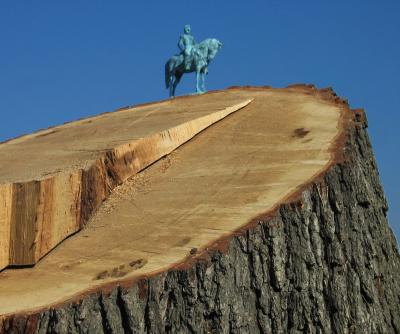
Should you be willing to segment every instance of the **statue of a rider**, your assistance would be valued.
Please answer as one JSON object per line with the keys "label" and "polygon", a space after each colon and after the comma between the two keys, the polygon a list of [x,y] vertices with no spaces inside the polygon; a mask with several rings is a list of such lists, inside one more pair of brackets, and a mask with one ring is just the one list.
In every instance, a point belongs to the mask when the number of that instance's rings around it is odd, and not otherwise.
{"label": "statue of a rider", "polygon": [[194,38],[192,34],[191,33],[191,29],[190,25],[185,25],[184,28],[184,33],[180,36],[178,44],[179,49],[181,50],[184,57],[184,64],[185,70],[189,71],[190,69],[190,62],[192,54],[193,47],[194,47],[196,43]]}

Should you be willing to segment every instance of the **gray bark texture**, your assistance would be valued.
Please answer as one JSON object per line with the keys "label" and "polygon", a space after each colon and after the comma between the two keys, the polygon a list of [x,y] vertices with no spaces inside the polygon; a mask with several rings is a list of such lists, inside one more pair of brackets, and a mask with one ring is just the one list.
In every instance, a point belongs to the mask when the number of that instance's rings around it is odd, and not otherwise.
{"label": "gray bark texture", "polygon": [[111,292],[94,292],[79,300],[32,314],[9,316],[0,326],[1,333],[242,333],[400,333],[400,258],[395,238],[388,225],[386,214],[388,208],[379,179],[377,168],[366,129],[366,120],[355,112],[354,124],[347,131],[345,143],[338,149],[344,152],[344,160],[335,164],[316,181],[306,187],[295,201],[281,205],[275,214],[260,220],[242,233],[229,239],[226,251],[210,250],[208,258],[194,261],[192,265],[167,271],[132,283],[127,287],[115,286]]}

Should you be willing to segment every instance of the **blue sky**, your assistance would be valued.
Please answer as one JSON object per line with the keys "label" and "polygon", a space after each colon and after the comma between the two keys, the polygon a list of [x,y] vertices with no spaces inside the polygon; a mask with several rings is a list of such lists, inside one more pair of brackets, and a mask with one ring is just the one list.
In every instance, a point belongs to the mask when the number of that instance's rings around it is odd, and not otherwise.
{"label": "blue sky", "polygon": [[[233,85],[270,85],[280,87],[299,82],[313,83],[319,87],[332,86],[338,94],[349,99],[351,107],[365,107],[369,121],[369,130],[389,205],[389,221],[399,241],[400,237],[399,163],[400,87],[400,1],[343,1],[308,0],[304,1],[104,1],[97,0],[65,1],[20,1],[2,0],[0,4],[0,115],[0,141],[49,126],[129,105],[161,99],[168,95],[164,87],[164,62],[177,50],[176,43],[184,24],[189,23],[197,40],[212,37],[220,39],[225,45],[211,66],[208,81],[208,89],[220,89]],[[186,94],[193,90],[194,76],[185,76],[176,94]]]}

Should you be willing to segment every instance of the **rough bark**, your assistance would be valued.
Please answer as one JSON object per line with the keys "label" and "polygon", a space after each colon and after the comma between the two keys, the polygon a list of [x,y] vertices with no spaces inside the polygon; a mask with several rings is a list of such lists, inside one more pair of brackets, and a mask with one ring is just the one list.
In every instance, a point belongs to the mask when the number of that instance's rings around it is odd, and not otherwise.
{"label": "rough bark", "polygon": [[379,179],[377,167],[366,130],[366,121],[356,112],[354,127],[350,128],[344,146],[344,159],[331,167],[319,180],[306,187],[297,200],[280,206],[275,215],[261,219],[243,233],[230,239],[226,251],[212,251],[207,259],[194,261],[192,265],[162,273],[133,283],[128,287],[117,287],[107,293],[101,291],[88,295],[81,300],[30,315],[9,317],[0,327],[4,333],[400,333],[400,257],[394,236],[388,225],[386,214],[388,208]]}

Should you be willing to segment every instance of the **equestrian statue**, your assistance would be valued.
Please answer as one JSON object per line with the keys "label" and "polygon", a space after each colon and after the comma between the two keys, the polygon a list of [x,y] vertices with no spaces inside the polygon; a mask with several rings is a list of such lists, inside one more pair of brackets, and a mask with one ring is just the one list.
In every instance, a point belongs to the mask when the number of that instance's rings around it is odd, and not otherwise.
{"label": "equestrian statue", "polygon": [[210,38],[205,40],[198,44],[197,45],[191,31],[190,25],[185,25],[184,32],[180,37],[178,43],[178,47],[181,51],[180,53],[173,56],[169,59],[165,65],[165,78],[166,88],[169,89],[169,96],[171,97],[175,96],[175,90],[184,73],[196,72],[196,93],[203,93],[206,91],[205,84],[205,75],[208,74],[208,66],[222,46],[222,43],[216,39]]}

